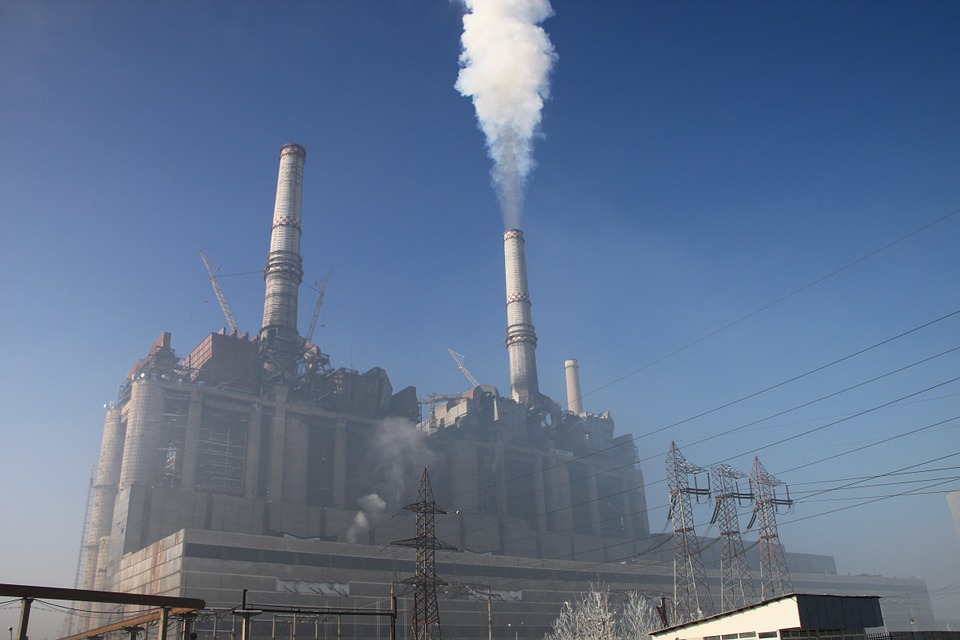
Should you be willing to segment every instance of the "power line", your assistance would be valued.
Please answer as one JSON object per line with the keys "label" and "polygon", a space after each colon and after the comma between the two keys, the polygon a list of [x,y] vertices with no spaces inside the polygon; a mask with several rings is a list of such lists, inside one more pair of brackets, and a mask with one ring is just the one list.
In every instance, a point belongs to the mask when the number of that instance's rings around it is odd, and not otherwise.
{"label": "power line", "polygon": [[[960,350],[960,345],[930,357],[923,359],[836,391],[747,423],[700,439],[690,443],[686,443],[686,446],[693,446],[728,435],[760,423],[837,396],[852,390],[891,376],[955,351]],[[863,412],[850,413],[835,421],[804,433],[812,432],[862,415]],[[873,408],[869,412],[892,404],[911,396],[906,396],[888,404]],[[757,449],[745,453],[752,453],[761,449]],[[777,442],[767,446],[773,446]]]}
{"label": "power line", "polygon": [[[882,474],[860,478],[855,478],[856,482],[851,482],[848,486],[854,486],[870,479],[875,479],[879,477],[899,475],[905,475],[909,473],[920,473],[918,472],[909,472],[908,470],[941,459],[940,457],[930,460]],[[565,507],[550,511],[553,512],[562,511],[576,506],[580,506],[601,500],[607,499],[633,489],[629,489],[624,491],[604,496],[599,496],[596,500],[592,499],[569,507]],[[648,506],[640,512],[632,512],[621,514],[624,517],[631,517],[642,514],[649,514],[654,511],[666,508],[666,505]],[[538,538],[540,534],[534,532],[529,536],[504,541],[504,544],[521,542],[532,539]],[[799,499],[795,502],[805,502],[815,495],[819,495],[828,491],[838,490],[845,487],[834,487],[836,488],[825,490],[820,490],[813,492],[808,496],[802,499]],[[601,547],[595,550],[616,548],[617,547],[632,543],[632,538],[622,543],[610,546]],[[561,533],[565,531],[573,530],[577,527],[573,526],[563,529],[553,530],[549,533]],[[559,560],[572,558],[574,554],[571,554],[549,559]],[[646,484],[646,488],[666,481],[662,479],[655,482]],[[903,435],[923,430],[932,425],[925,426]],[[525,520],[525,518],[517,518],[509,522],[519,522]],[[927,471],[944,470],[942,468]],[[830,480],[819,481],[821,484]],[[845,481],[848,479],[839,479],[838,481]],[[828,456],[829,459],[837,456]],[[601,523],[611,520],[609,518]],[[924,483],[929,480],[923,480]],[[888,440],[895,438],[883,439]],[[813,464],[820,461],[815,461]]]}
{"label": "power line", "polygon": [[581,394],[581,398],[588,396],[619,382],[701,343],[815,286],[861,263],[886,250],[928,229],[960,212],[958,208],[933,220],[886,244],[809,283],[778,299],[683,346],[588,392]]}
{"label": "power line", "polygon": [[727,462],[740,456],[752,454],[777,445],[782,444],[841,423],[853,419],[892,405],[904,400],[960,380],[959,376],[943,382],[942,382],[879,405],[864,410],[856,413],[851,416],[834,421],[773,442],[724,459],[718,462]]}
{"label": "power line", "polygon": [[[812,497],[858,485],[868,480],[872,480],[901,472],[910,469],[916,468],[932,462],[936,462],[960,455],[960,451],[956,452],[904,467],[895,470],[890,472],[870,476],[862,480],[857,480],[841,486],[826,489],[818,491],[806,497],[803,501],[809,500]],[[801,500],[796,501],[801,503]]]}
{"label": "power line", "polygon": [[[877,476],[856,476],[831,480],[820,480],[804,482],[795,482],[790,485],[795,487],[814,484],[822,484],[830,482],[843,482],[853,480],[868,480],[873,479]],[[886,476],[914,475],[915,474],[955,470],[960,468],[960,466],[950,466],[946,467],[939,467],[916,471],[891,472]]]}
{"label": "power line", "polygon": [[[861,496],[841,498],[828,498],[805,501],[810,503],[829,502],[835,502],[855,500],[872,499],[884,499],[906,495],[905,493],[899,493],[897,494],[886,494],[878,496]],[[936,495],[949,493],[953,489],[947,489],[936,491],[925,491],[921,489],[916,490],[916,493],[910,492],[910,495]],[[945,479],[944,483],[952,481],[956,481],[960,480],[960,475],[954,477]]]}
{"label": "power line", "polygon": [[790,524],[855,508],[896,497],[914,494],[920,491],[952,482],[956,481],[955,477],[950,479],[939,481],[920,488],[867,500],[856,504],[843,507],[812,515],[786,521],[784,524]]}
{"label": "power line", "polygon": [[874,442],[863,446],[858,447],[811,462],[806,463],[786,470],[780,473],[787,473],[811,466],[849,454],[860,451],[904,437],[911,435],[960,419],[960,416],[953,417],[886,438]]}
{"label": "power line", "polygon": [[[897,403],[901,398],[852,414],[848,416],[783,439],[777,442],[762,446],[746,452],[729,457],[714,464],[725,463],[738,457],[756,452],[826,428]],[[861,447],[854,448],[839,454],[833,454],[783,472],[785,473],[833,459],[861,450],[926,430],[959,419],[960,415],[953,418],[928,425],[886,438]],[[625,489],[567,506],[545,511],[544,516],[551,514],[575,509],[577,507],[608,499],[638,489],[629,487]],[[603,474],[618,470],[627,466],[634,466],[632,461],[623,465],[599,471],[586,477],[598,477]],[[903,397],[912,397],[928,390],[954,381],[960,378],[953,379]],[[547,489],[539,489],[514,498],[518,499],[545,493]],[[652,482],[646,482],[643,488],[646,489],[665,481],[662,479]],[[505,522],[514,523],[525,521],[526,516],[514,518]],[[499,525],[488,525],[474,530],[481,531],[499,527]],[[574,480],[560,485],[551,486],[551,490],[572,484]],[[641,461],[647,461],[659,457],[663,454],[646,457]],[[515,542],[530,539],[526,537],[518,540],[513,540],[508,542]],[[714,438],[712,436],[693,444],[695,444]],[[890,374],[885,374],[873,379],[875,380]],[[830,397],[837,394],[835,393],[824,397]],[[806,403],[798,406],[805,406],[811,403]],[[727,432],[735,431],[741,426]],[[781,415],[786,412],[782,412],[774,415]],[[896,371],[899,371],[909,367],[905,367]],[[925,362],[931,358],[920,361]],[[861,385],[854,385],[854,388]]]}
{"label": "power line", "polygon": [[[916,479],[908,480],[903,480],[892,482],[882,482],[866,484],[862,484],[858,486],[859,489],[885,487],[904,485],[917,484],[927,482],[931,480],[937,479],[960,478],[957,474],[945,477]],[[802,499],[806,502],[806,498],[801,498],[796,496],[803,496],[819,492],[812,490],[806,491],[793,491],[792,494],[798,501]],[[922,473],[929,473],[925,469]]]}
{"label": "power line", "polygon": [[[909,335],[947,319],[960,314],[960,308],[951,312],[912,328],[867,347],[851,353],[798,375],[758,391],[746,395],[690,417],[642,434],[636,435],[632,439],[606,447],[532,471],[494,482],[450,496],[451,501],[484,491],[488,491],[521,479],[537,475],[545,471],[594,456],[634,442],[639,439],[653,435],[731,406],[801,379]],[[688,444],[692,446],[723,436],[812,404],[903,371],[960,349],[960,346],[948,350],[878,376],[871,379],[760,419]],[[653,456],[637,460],[638,463],[648,461],[663,454]],[[605,470],[605,473],[627,466],[622,465],[613,469]],[[850,419],[860,414],[853,414],[844,419]]]}

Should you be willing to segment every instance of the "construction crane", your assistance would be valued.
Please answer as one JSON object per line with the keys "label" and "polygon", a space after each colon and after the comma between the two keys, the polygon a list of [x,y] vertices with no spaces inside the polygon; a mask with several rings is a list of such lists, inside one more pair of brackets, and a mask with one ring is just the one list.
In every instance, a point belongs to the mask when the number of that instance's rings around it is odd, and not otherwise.
{"label": "construction crane", "polygon": [[473,389],[474,388],[481,385],[478,382],[465,367],[464,364],[465,356],[449,348],[448,351],[457,364],[460,370],[465,376],[471,384]]}
{"label": "construction crane", "polygon": [[227,321],[232,332],[238,332],[238,327],[226,298],[217,281],[217,277],[214,271],[214,266],[201,249],[200,254],[207,270],[217,299],[225,315]]}
{"label": "construction crane", "polygon": [[328,271],[316,284],[315,288],[318,292],[319,296],[313,311],[309,327],[305,336],[304,336],[307,342],[311,342],[317,323],[321,307],[325,294],[325,289],[332,273],[332,271]]}

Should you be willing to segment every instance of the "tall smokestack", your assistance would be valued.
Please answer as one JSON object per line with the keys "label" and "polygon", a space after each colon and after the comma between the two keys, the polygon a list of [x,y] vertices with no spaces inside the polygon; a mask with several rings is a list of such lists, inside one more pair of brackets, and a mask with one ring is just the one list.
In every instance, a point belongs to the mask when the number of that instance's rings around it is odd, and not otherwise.
{"label": "tall smokestack", "polygon": [[539,403],[539,393],[535,352],[537,341],[532,320],[525,259],[523,232],[517,228],[504,232],[504,249],[505,261],[507,322],[506,343],[510,365],[511,398],[531,408]]}
{"label": "tall smokestack", "polygon": [[579,415],[583,413],[581,398],[581,393],[578,361],[575,359],[567,359],[565,362],[565,373],[567,396],[567,407],[570,412]]}
{"label": "tall smokestack", "polygon": [[265,270],[265,293],[263,322],[260,337],[265,367],[270,371],[292,373],[301,340],[297,330],[298,290],[303,274],[300,252],[302,182],[306,150],[298,144],[286,144],[280,150],[279,171],[270,247]]}

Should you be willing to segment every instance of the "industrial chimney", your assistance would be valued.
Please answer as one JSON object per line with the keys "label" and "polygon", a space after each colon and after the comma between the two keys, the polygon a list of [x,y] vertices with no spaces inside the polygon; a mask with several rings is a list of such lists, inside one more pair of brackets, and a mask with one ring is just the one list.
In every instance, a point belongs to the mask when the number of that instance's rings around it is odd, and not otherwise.
{"label": "industrial chimney", "polygon": [[537,341],[531,315],[531,308],[526,271],[523,232],[517,228],[504,232],[504,250],[505,260],[507,321],[506,344],[508,352],[510,367],[511,397],[516,401],[530,408],[540,403],[535,353]]}
{"label": "industrial chimney", "polygon": [[575,359],[567,359],[565,362],[565,373],[567,397],[567,409],[574,414],[581,415],[583,411],[581,399],[581,390],[580,386],[578,361]]}
{"label": "industrial chimney", "polygon": [[306,150],[298,144],[286,144],[280,150],[280,163],[270,247],[265,269],[265,293],[263,323],[260,335],[261,354],[266,372],[276,374],[293,374],[296,357],[302,342],[297,330],[298,290],[303,274],[300,252],[302,182]]}

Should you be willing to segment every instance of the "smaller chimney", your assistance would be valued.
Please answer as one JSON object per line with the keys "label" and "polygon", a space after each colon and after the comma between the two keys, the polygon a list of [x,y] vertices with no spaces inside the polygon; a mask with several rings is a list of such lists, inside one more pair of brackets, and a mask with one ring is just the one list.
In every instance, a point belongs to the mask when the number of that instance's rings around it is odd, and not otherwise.
{"label": "smaller chimney", "polygon": [[567,407],[570,412],[579,415],[583,413],[579,375],[579,368],[577,359],[567,359],[565,362],[565,372],[567,395]]}

